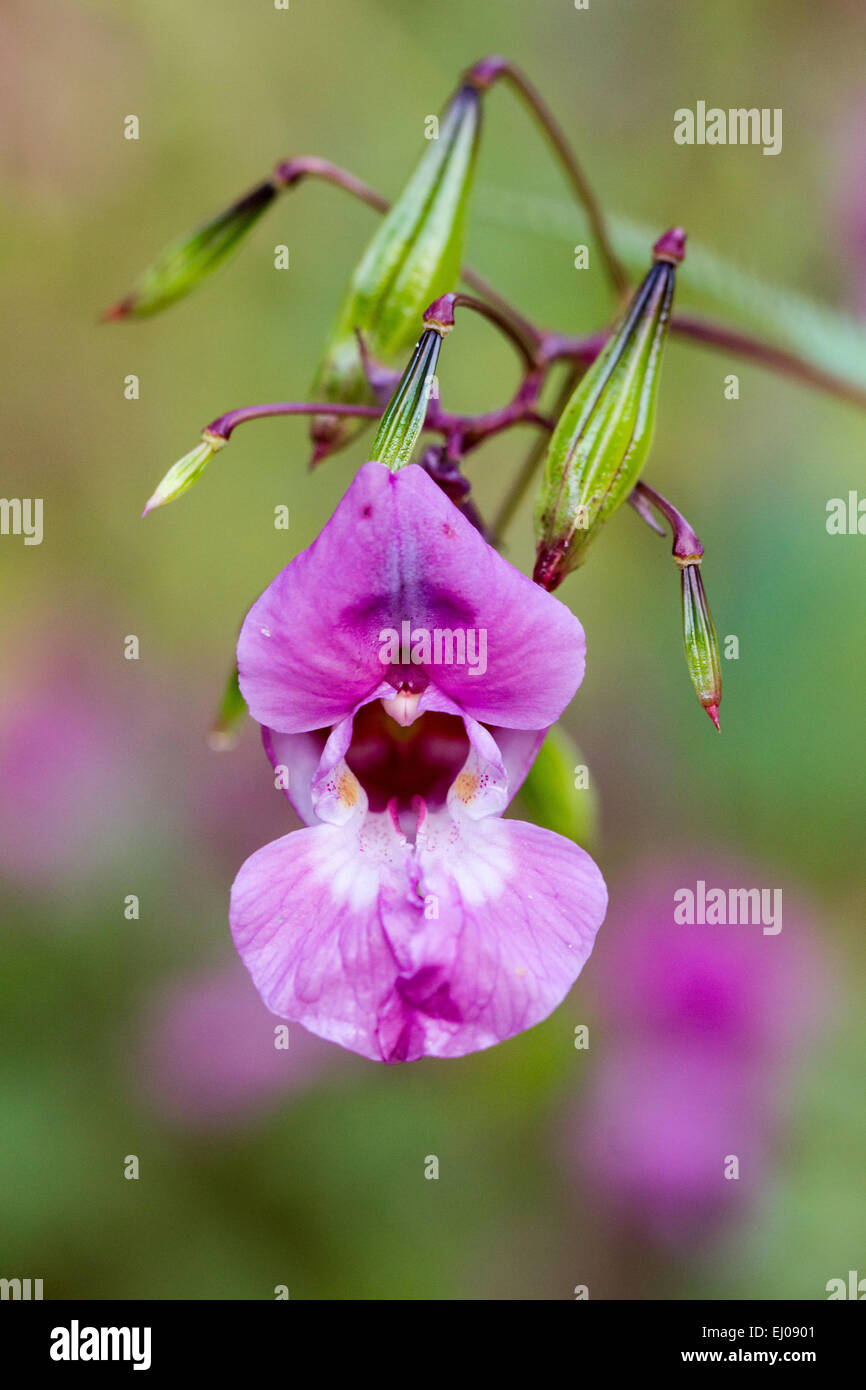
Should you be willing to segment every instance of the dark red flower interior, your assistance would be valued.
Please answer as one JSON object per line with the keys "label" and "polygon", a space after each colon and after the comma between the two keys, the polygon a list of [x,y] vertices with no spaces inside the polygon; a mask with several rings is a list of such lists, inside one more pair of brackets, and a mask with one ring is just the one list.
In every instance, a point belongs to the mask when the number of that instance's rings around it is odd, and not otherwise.
{"label": "dark red flower interior", "polygon": [[463,722],[458,716],[433,712],[424,713],[409,726],[403,728],[384,710],[380,701],[376,700],[362,707],[355,716],[352,741],[345,759],[367,792],[371,811],[383,811],[392,797],[396,796],[400,810],[410,808],[413,796],[420,796],[431,805],[444,802],[447,791],[465,762],[469,745]]}

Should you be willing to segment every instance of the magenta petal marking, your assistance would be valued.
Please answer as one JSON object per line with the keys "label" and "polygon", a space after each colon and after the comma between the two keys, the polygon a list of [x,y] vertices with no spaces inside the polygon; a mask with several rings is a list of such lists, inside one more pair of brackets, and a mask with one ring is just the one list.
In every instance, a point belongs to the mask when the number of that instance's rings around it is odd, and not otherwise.
{"label": "magenta petal marking", "polygon": [[382,631],[401,631],[403,623],[431,632],[484,635],[485,665],[449,662],[406,668],[415,675],[423,670],[459,707],[480,722],[534,730],[554,723],[577,690],[584,672],[585,642],[581,625],[565,605],[538,587],[495,552],[422,469],[411,465],[395,475],[378,462],[365,463],[317,540],[283,570],[249,610],[238,644],[240,686],[254,719],[280,732],[303,732],[334,725],[371,696],[389,672],[382,660]]}

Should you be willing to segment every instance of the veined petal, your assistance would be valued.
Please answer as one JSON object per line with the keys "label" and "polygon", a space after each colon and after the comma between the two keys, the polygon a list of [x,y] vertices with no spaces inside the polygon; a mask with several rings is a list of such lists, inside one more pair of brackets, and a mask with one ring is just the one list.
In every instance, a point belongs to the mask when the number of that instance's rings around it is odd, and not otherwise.
{"label": "veined petal", "polygon": [[322,825],[292,833],[259,849],[242,865],[231,891],[230,918],[234,942],[266,1006],[279,1016],[297,1021],[314,1033],[374,1060],[383,1060],[377,1034],[378,1022],[391,1005],[396,967],[385,930],[385,918],[402,908],[410,879],[405,866],[409,848],[386,812],[346,826]]}
{"label": "veined petal", "polygon": [[[384,631],[402,633],[404,621],[415,631],[448,634],[431,661],[405,665],[406,674],[429,678],[475,720],[517,729],[541,729],[554,722],[573,696],[584,674],[585,644],[582,626],[567,608],[500,557],[422,469],[413,464],[394,474],[377,462],[365,463],[318,539],[284,569],[250,609],[238,643],[239,685],[254,718],[279,732],[304,732],[338,723],[393,675],[382,659]],[[465,660],[459,661],[460,647],[451,635],[461,634]],[[470,634],[475,646],[469,660]]]}
{"label": "veined petal", "polygon": [[440,812],[419,827],[418,857],[423,893],[439,898],[439,927],[453,943],[453,956],[439,998],[441,1014],[437,1022],[433,999],[422,1000],[409,989],[403,996],[417,1005],[400,1045],[407,1061],[431,1051],[440,1056],[457,1056],[486,1048],[543,1020],[561,1003],[589,956],[608,903],[603,877],[592,859],[571,841],[528,823],[491,818],[455,821]]}
{"label": "veined petal", "polygon": [[367,816],[362,822],[298,831],[259,850],[243,865],[232,890],[231,919],[235,943],[266,1004],[273,1012],[374,1060],[407,1061],[423,1056],[453,1057],[486,1048],[542,1020],[561,1002],[588,957],[608,900],[600,871],[582,849],[551,832],[493,816],[476,821],[443,811],[420,820],[416,851],[412,851],[387,813]]}

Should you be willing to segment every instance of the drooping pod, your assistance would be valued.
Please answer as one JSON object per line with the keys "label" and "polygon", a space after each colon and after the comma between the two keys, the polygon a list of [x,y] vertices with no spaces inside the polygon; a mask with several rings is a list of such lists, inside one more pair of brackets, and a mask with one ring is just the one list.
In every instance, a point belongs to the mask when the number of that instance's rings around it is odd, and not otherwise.
{"label": "drooping pod", "polygon": [[657,401],[661,362],[671,313],[676,267],[685,255],[685,233],[674,228],[659,239],[653,250],[653,265],[635,293],[619,325],[579,383],[559,419],[548,448],[536,509],[537,555],[534,578],[547,589],[553,589],[583,561],[588,546],[605,520],[625,501],[637,481],[650,448]]}

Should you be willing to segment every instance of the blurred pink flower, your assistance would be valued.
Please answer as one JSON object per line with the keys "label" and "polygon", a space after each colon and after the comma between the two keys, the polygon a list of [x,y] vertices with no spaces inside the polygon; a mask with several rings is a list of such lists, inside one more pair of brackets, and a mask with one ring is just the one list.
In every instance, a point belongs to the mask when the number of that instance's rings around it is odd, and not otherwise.
{"label": "blurred pink flower", "polygon": [[674,893],[703,881],[707,888],[736,889],[771,885],[767,869],[697,856],[678,865],[648,866],[619,892],[611,912],[616,924],[597,946],[595,984],[604,1013],[617,1037],[634,1030],[660,1040],[721,1051],[734,1064],[739,1058],[768,1060],[800,1043],[820,1012],[821,996],[812,968],[815,950],[804,910],[782,889],[782,929],[775,935],[764,934],[761,925],[682,925],[674,921]]}
{"label": "blurred pink flower", "polygon": [[[586,1104],[570,1116],[569,1139],[574,1157],[593,1190],[620,1221],[649,1239],[663,1244],[706,1234],[723,1220],[745,1213],[759,1191],[773,1126],[767,1109],[770,1099],[749,1068],[739,1072],[717,1052],[704,1053],[698,1046],[684,1050],[675,1045],[630,1040],[614,1044],[597,1069]],[[735,1180],[724,1176],[731,1155],[736,1157],[740,1176]]]}
{"label": "blurred pink flower", "polygon": [[[167,1122],[196,1129],[234,1124],[242,1118],[253,1119],[327,1075],[348,1074],[354,1060],[308,1033],[300,1025],[278,1021],[263,1005],[242,967],[236,966],[202,972],[163,986],[149,1001],[144,1017],[142,1041],[136,1062],[148,1104]],[[289,1048],[275,1046],[276,1035],[288,1033]]]}
{"label": "blurred pink flower", "polygon": [[118,863],[146,824],[148,813],[144,794],[148,763],[138,756],[137,740],[145,741],[150,721],[148,696],[141,680],[129,686],[121,659],[105,660],[106,636],[95,634],[77,614],[70,614],[67,626],[40,628],[40,651],[18,645],[15,667],[4,670],[0,698],[0,873],[10,881],[39,892],[65,890],[82,882],[100,866]]}
{"label": "blurred pink flower", "polygon": [[[823,966],[804,914],[783,891],[782,931],[765,936],[760,925],[676,925],[674,893],[701,880],[724,889],[767,883],[767,871],[706,860],[646,869],[627,890],[613,893],[610,928],[599,948],[596,978],[601,1016],[591,1031],[598,1057],[586,1097],[568,1114],[566,1144],[570,1160],[596,1198],[630,1231],[659,1244],[696,1239],[749,1212],[762,1187],[783,1120],[788,1081],[820,1018],[824,993]],[[734,1158],[739,1176],[726,1176]]]}

